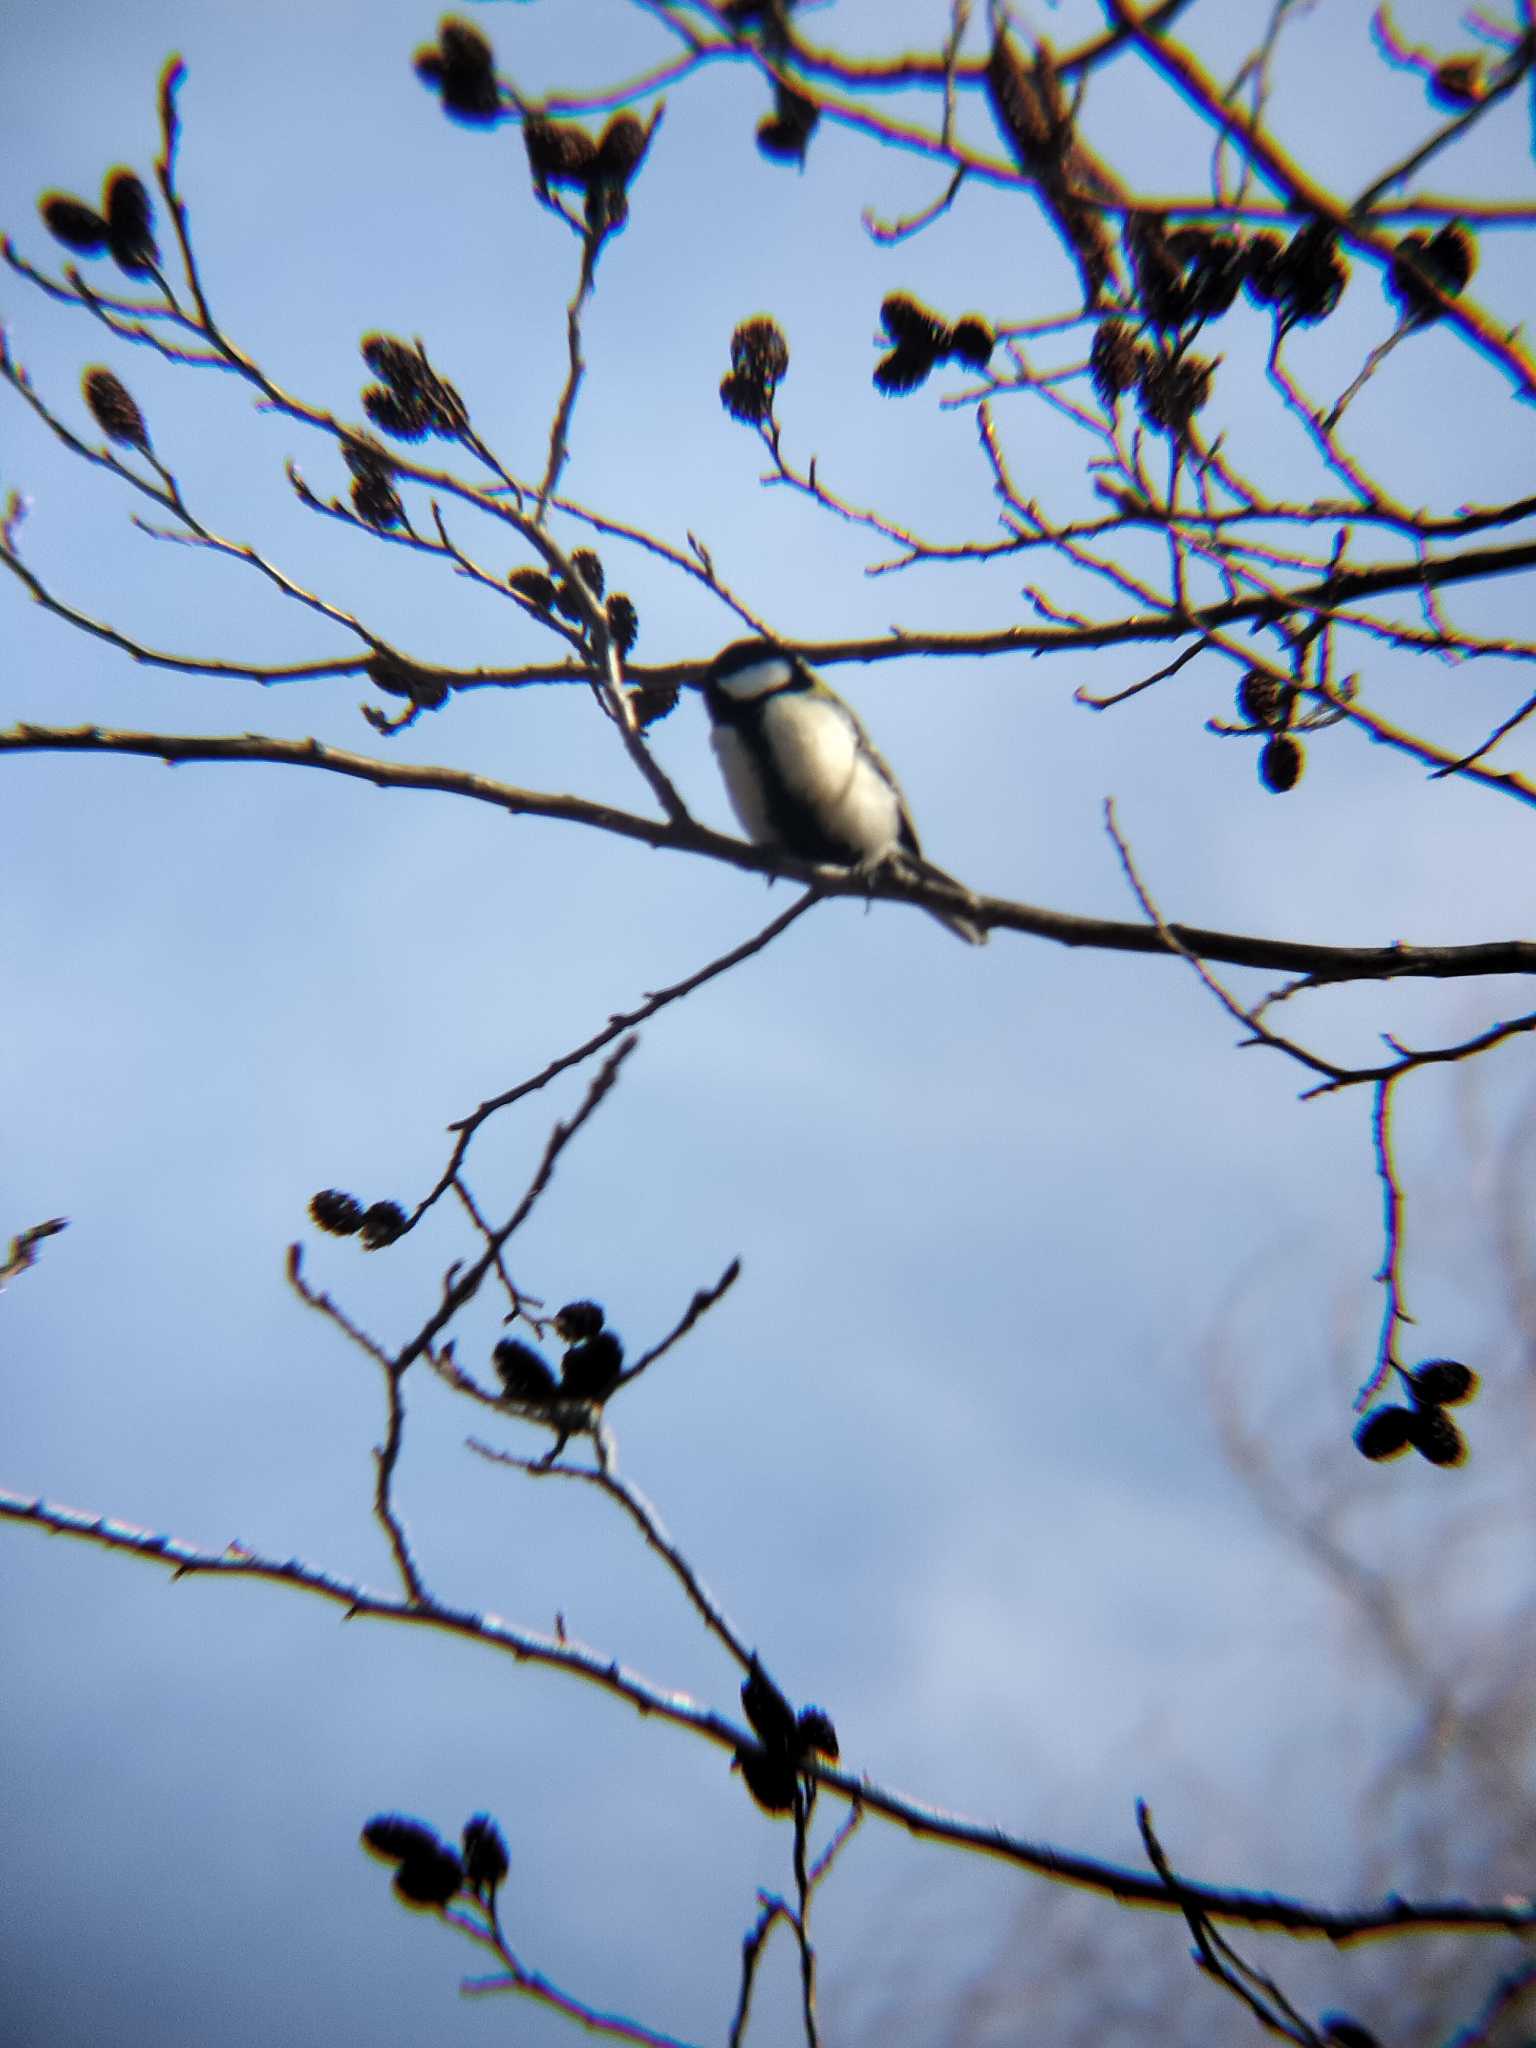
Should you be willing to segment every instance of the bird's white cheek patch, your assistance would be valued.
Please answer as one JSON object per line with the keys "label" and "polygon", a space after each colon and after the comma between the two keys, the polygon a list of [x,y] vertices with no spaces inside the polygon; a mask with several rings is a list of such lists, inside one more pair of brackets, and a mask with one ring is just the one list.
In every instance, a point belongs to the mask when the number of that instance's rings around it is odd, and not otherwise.
{"label": "bird's white cheek patch", "polygon": [[787,664],[779,657],[770,657],[737,670],[719,682],[720,693],[739,704],[746,704],[783,689]]}

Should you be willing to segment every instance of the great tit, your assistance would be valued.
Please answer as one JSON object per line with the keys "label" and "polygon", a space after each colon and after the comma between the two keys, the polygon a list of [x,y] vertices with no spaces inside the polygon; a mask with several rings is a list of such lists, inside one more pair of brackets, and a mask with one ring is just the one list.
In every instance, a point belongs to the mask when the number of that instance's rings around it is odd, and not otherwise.
{"label": "great tit", "polygon": [[[712,739],[733,808],[749,838],[759,845],[780,848],[808,861],[871,871],[888,861],[954,888],[962,887],[924,859],[901,789],[852,710],[799,656],[765,639],[731,643],[716,656],[703,675],[703,691],[713,730]],[[935,910],[931,914],[967,943],[985,943],[986,931],[967,919]]]}

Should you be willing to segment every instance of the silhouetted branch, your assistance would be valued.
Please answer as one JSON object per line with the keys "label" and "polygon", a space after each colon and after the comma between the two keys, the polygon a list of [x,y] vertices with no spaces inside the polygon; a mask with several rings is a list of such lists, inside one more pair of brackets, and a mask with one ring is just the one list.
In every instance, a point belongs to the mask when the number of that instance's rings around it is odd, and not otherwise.
{"label": "silhouetted branch", "polygon": [[5,1283],[37,1263],[39,1256],[38,1246],[44,1240],[68,1227],[68,1218],[55,1218],[20,1231],[12,1237],[5,1260],[0,1265],[0,1290]]}

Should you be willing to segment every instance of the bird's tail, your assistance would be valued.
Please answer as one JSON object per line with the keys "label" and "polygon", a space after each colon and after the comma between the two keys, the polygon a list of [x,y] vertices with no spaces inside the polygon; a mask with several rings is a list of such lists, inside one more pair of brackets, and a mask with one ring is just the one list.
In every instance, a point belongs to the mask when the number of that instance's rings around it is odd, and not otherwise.
{"label": "bird's tail", "polygon": [[[976,901],[974,894],[955,878],[923,857],[903,848],[900,862],[916,878],[937,883],[962,898],[972,902]],[[968,944],[981,945],[987,943],[989,934],[985,926],[964,915],[924,905],[935,919]]]}

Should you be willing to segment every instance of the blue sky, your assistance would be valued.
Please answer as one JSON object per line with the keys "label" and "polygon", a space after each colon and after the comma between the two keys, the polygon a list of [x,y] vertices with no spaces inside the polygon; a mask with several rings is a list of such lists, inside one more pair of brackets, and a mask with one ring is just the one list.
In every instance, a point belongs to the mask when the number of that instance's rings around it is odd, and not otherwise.
{"label": "blue sky", "polygon": [[[614,1413],[624,1470],[646,1491],[788,1690],[832,1709],[849,1762],[884,1782],[1092,1852],[1135,1860],[1134,1798],[1151,1798],[1187,1868],[1332,1899],[1365,1886],[1347,1811],[1403,1733],[1391,1693],[1350,1651],[1337,1606],[1265,1524],[1222,1454],[1211,1385],[1233,1385],[1293,1478],[1337,1497],[1366,1556],[1432,1555],[1489,1488],[1515,1396],[1489,1385],[1469,1473],[1366,1472],[1348,1444],[1348,1401],[1374,1346],[1380,1216],[1362,1095],[1296,1107],[1297,1074],[1251,1050],[1183,968],[1002,937],[973,955],[916,912],[836,903],[657,1023],[516,1248],[518,1275],[551,1302],[593,1293],[638,1349],[737,1253],[744,1279],[707,1324]],[[379,1584],[389,1562],[366,1509],[383,1398],[367,1368],[282,1283],[289,1241],[365,1326],[398,1343],[467,1242],[448,1213],[388,1255],[316,1238],[304,1203],[322,1185],[411,1201],[442,1166],[448,1122],[752,930],[790,898],[747,875],[484,809],[291,771],[32,755],[0,760],[5,950],[0,1235],[56,1213],[73,1220],[0,1303],[7,1484],[218,1547],[231,1539]],[[788,1883],[787,1833],[755,1812],[719,1756],[552,1675],[318,1610],[275,1589],[195,1583],[15,1528],[2,1539],[0,1982],[19,2044],[565,2039],[551,2015],[453,2002],[470,1951],[396,1907],[354,1838],[369,1812],[398,1805],[448,1827],[489,1806],[513,1839],[513,1926],[529,1960],[581,1995],[698,2039],[720,2037],[757,1888]],[[758,157],[762,85],[724,68],[675,93],[590,310],[569,490],[612,516],[709,544],[724,575],[788,637],[1001,624],[1022,616],[1017,566],[866,578],[867,540],[759,481],[761,453],[714,396],[737,320],[770,310],[790,337],[786,440],[836,488],[943,537],[992,530],[969,417],[872,391],[870,335],[890,289],[1016,321],[1068,303],[1071,278],[1027,204],[974,193],[926,238],[882,251],[858,224],[932,196],[932,172],[828,126],[801,176]],[[575,245],[531,200],[518,138],[448,125],[408,66],[435,17],[392,0],[317,8],[63,0],[6,16],[0,217],[34,261],[53,257],[34,202],[153,157],[155,76],[173,48],[187,57],[183,175],[211,295],[229,331],[289,389],[355,415],[362,332],[420,334],[509,463],[537,472],[562,368]],[[1518,936],[1531,907],[1523,812],[1335,729],[1288,799],[1261,790],[1248,749],[1207,736],[1232,679],[1199,667],[1104,717],[1070,701],[1137,673],[1134,651],[1074,669],[1015,660],[837,670],[901,776],[932,856],[979,888],[1085,913],[1135,914],[1101,820],[1107,795],[1165,909],[1190,923],[1359,943]],[[78,422],[80,368],[111,361],[199,510],[428,661],[513,662],[544,652],[511,607],[297,508],[284,461],[329,494],[343,475],[323,439],[254,410],[244,389],[131,354],[4,274],[0,318],[42,393]],[[302,735],[641,808],[646,794],[583,691],[473,692],[386,743],[360,719],[355,678],[272,690],[142,669],[46,615],[0,585],[3,720]],[[461,1409],[421,1386],[401,1490],[428,1576],[445,1597],[579,1636],[728,1710],[736,1681],[656,1567],[580,1490],[520,1484],[466,1454]],[[134,532],[124,494],[69,460],[12,398],[0,415],[0,486],[27,494],[26,557],[65,597],[155,644],[294,662],[346,644],[236,568]],[[1407,1089],[1400,1138],[1424,1350],[1470,1357],[1497,1340],[1462,1080],[1447,1073]],[[1528,467],[1528,441],[1496,381],[1427,334],[1359,405],[1359,443],[1418,497],[1492,498]],[[824,1902],[828,1995],[852,2012],[898,1928],[937,1915],[930,1988],[967,1967],[955,1924],[1004,1929],[1021,1887],[869,1828]],[[1299,27],[1277,124],[1343,190],[1423,125],[1411,79],[1358,96],[1365,8]],[[469,7],[529,92],[608,86],[668,49],[653,22],[619,0]],[[1337,1053],[1367,1055],[1379,1030],[1453,1037],[1515,1007],[1516,992],[1448,986],[1339,994],[1308,1013]],[[641,613],[641,658],[703,660],[737,628],[703,592],[615,545],[603,557]],[[1205,149],[1130,67],[1091,104],[1125,175],[1198,181]],[[1222,327],[1217,407],[1259,467],[1312,486],[1261,382],[1264,327],[1246,310]],[[1471,740],[1517,698],[1513,678],[1380,660],[1372,699]],[[579,1075],[488,1129],[470,1157],[476,1194],[506,1212]],[[1085,502],[1080,452],[1037,411],[1007,424],[1017,468],[1051,504]],[[705,821],[730,826],[696,702],[656,731],[656,754]],[[1337,389],[1389,322],[1365,278],[1300,359]],[[930,39],[929,9],[845,5],[820,23],[852,48]],[[1523,159],[1515,107],[1466,156],[1468,188],[1496,192]],[[1485,1062],[1479,1100],[1495,1131],[1525,1086],[1518,1048]],[[1517,244],[1483,237],[1487,301],[1520,316]],[[759,2040],[794,2038],[786,1957],[768,1972]],[[1343,1963],[1287,1957],[1323,2003],[1349,2003]],[[1482,1552],[1479,1583],[1514,1588],[1520,1538]],[[458,1354],[474,1364],[496,1335],[490,1304],[466,1317]],[[1514,592],[1458,599],[1458,617],[1493,631]],[[1476,1620],[1434,1579],[1442,1638]]]}

